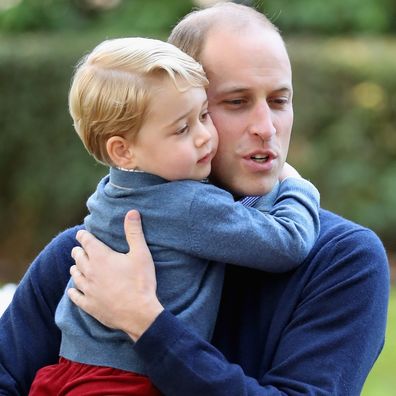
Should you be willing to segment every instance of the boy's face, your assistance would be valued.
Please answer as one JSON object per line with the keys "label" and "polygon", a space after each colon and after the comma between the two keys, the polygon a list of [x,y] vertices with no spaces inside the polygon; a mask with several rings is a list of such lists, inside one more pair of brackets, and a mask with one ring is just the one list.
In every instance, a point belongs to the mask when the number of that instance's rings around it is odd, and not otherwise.
{"label": "boy's face", "polygon": [[[287,155],[293,120],[291,69],[289,59],[280,36],[275,32],[266,28],[254,25],[243,30],[235,32],[226,28],[210,31],[203,48],[200,58],[210,83],[207,91],[211,116],[219,135],[219,148],[212,165],[211,181],[237,195],[261,195],[271,190],[278,179]],[[225,41],[233,45],[224,45]]]}
{"label": "boy's face", "polygon": [[191,87],[181,93],[168,77],[152,83],[154,92],[146,118],[133,143],[133,150],[136,168],[160,176],[167,180],[180,180],[184,179],[201,180],[207,177],[211,170],[211,162],[217,150],[218,139],[217,132],[208,113],[208,106],[205,88]]}

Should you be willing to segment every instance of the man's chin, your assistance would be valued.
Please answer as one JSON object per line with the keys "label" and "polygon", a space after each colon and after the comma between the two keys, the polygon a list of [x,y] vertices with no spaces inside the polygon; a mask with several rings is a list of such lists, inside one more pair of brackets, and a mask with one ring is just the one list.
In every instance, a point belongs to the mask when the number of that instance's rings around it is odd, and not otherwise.
{"label": "man's chin", "polygon": [[248,195],[255,196],[259,196],[264,195],[270,192],[274,188],[278,181],[278,180],[279,179],[270,177],[271,178],[266,178],[262,180],[256,181],[251,182],[253,183],[246,183],[242,185],[243,189],[240,190],[244,196]]}
{"label": "man's chin", "polygon": [[255,196],[259,196],[264,195],[270,192],[278,182],[278,178],[274,176],[268,176],[264,178],[251,179],[245,178],[241,178],[230,180],[229,183],[223,183],[212,174],[211,174],[209,179],[211,183],[231,193],[234,197]]}
{"label": "man's chin", "polygon": [[274,188],[277,183],[276,179],[275,181],[270,183],[270,182],[258,185],[247,185],[239,186],[239,188],[229,189],[227,190],[232,193],[234,197],[238,197],[239,198],[247,196],[261,196],[266,194],[270,192]]}

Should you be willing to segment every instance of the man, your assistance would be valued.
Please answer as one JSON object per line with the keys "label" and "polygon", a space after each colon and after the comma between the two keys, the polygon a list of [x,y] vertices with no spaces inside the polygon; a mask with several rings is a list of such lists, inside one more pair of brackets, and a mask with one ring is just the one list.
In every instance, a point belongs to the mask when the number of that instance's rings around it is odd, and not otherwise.
{"label": "man", "polygon": [[[326,211],[321,211],[321,235],[306,261],[297,270],[284,274],[273,274],[227,265],[221,306],[212,345],[205,342],[183,325],[156,300],[154,268],[142,236],[137,213],[132,211],[126,219],[127,237],[132,250],[127,256],[113,252],[84,231],[77,235],[84,249],[73,249],[77,265],[71,271],[77,286],[84,294],[73,289],[70,295],[75,302],[105,324],[126,331],[136,343],[134,349],[145,363],[151,379],[165,395],[274,395],[278,394],[359,395],[366,377],[383,346],[389,289],[389,274],[386,256],[380,240],[370,231]],[[219,133],[219,152],[213,164],[212,181],[237,196],[266,194],[276,182],[286,159],[293,119],[291,69],[284,43],[273,25],[259,14],[246,7],[228,3],[190,15],[175,28],[170,40],[203,63],[210,82],[208,93],[210,112]],[[56,360],[60,339],[52,317],[67,281],[70,262],[67,254],[75,244],[74,235],[77,227],[57,237],[41,254],[23,279],[10,308],[1,321],[6,324],[0,331],[1,387],[8,394],[26,393],[35,370]]]}

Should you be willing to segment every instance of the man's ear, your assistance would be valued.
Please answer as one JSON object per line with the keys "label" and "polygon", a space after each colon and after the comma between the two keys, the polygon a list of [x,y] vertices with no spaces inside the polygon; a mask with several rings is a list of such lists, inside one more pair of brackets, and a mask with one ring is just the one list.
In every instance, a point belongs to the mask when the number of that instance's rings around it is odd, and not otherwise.
{"label": "man's ear", "polygon": [[119,167],[127,169],[132,169],[136,168],[135,160],[133,150],[133,146],[131,142],[120,136],[113,136],[107,140],[106,144],[106,148],[109,156],[113,164]]}

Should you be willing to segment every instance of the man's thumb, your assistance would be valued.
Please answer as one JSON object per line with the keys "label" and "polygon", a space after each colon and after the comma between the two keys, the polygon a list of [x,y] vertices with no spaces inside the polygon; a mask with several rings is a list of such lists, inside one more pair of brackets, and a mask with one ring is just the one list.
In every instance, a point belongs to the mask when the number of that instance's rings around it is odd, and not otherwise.
{"label": "man's thumb", "polygon": [[140,215],[138,211],[134,210],[131,210],[125,215],[124,228],[127,242],[129,246],[130,252],[134,249],[139,249],[142,245],[146,247],[146,244],[143,233]]}

